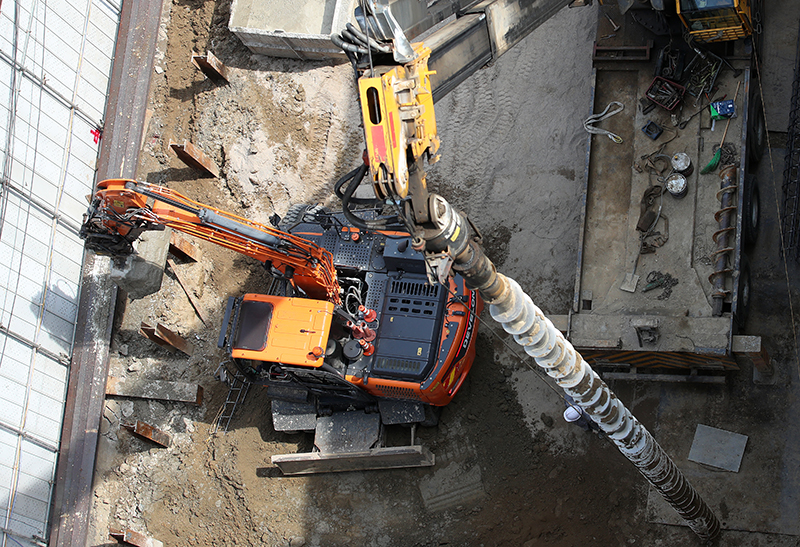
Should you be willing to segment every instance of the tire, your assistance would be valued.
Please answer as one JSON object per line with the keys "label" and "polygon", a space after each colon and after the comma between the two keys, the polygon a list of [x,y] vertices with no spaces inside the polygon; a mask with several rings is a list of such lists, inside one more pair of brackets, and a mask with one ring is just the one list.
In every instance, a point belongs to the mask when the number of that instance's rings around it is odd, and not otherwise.
{"label": "tire", "polygon": [[749,247],[755,245],[758,236],[760,225],[760,194],[757,180],[754,175],[749,175],[745,178],[744,201],[743,206],[744,216],[742,220],[744,244]]}
{"label": "tire", "polygon": [[750,310],[750,305],[752,294],[751,279],[751,275],[748,257],[743,254],[741,258],[739,272],[738,283],[738,304],[735,319],[739,332],[744,332]]}
{"label": "tire", "polygon": [[749,119],[750,121],[747,133],[748,158],[751,166],[757,166],[763,156],[766,146],[766,130],[761,95],[757,91],[753,96],[750,106]]}

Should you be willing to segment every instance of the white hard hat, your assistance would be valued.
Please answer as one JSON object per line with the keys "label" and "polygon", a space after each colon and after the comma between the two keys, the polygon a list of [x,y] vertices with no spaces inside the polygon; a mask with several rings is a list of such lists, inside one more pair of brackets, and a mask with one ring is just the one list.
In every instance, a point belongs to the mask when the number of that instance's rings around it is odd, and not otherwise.
{"label": "white hard hat", "polygon": [[566,421],[570,423],[577,421],[581,417],[581,413],[576,407],[570,406],[564,411],[563,416]]}

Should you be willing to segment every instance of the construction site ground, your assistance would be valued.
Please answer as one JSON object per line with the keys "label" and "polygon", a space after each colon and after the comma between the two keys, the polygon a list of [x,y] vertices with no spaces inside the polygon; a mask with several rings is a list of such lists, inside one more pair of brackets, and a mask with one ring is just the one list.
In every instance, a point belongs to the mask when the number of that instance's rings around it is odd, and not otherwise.
{"label": "construction site ground", "polygon": [[[139,300],[120,299],[112,340],[110,375],[201,384],[206,393],[202,405],[109,397],[102,422],[95,477],[90,544],[111,545],[108,528],[131,528],[170,545],[369,546],[669,546],[701,544],[687,527],[660,523],[656,508],[648,506],[648,484],[610,442],[564,422],[561,394],[484,314],[473,371],[453,403],[445,408],[438,427],[417,430],[417,440],[437,455],[435,467],[284,478],[270,463],[271,455],[311,449],[310,435],[276,433],[271,426],[270,401],[255,386],[225,432],[212,432],[228,388],[213,376],[225,356],[215,346],[227,296],[267,290],[268,275],[258,263],[209,244],[198,243],[203,257],[197,262],[177,260],[177,273],[198,304],[204,325],[171,270],[165,271],[161,292]],[[321,203],[337,208],[332,183],[360,162],[363,143],[353,72],[349,64],[291,60],[252,55],[227,29],[230,0],[166,0],[152,80],[149,123],[143,139],[138,178],[170,186],[192,198],[261,222],[297,203]],[[432,169],[428,185],[467,212],[483,234],[486,249],[501,271],[514,277],[547,314],[566,314],[572,302],[586,137],[581,123],[588,113],[596,7],[562,11],[491,66],[479,72],[436,105],[443,160]],[[755,386],[749,362],[720,385],[612,381],[611,386],[696,485],[724,524],[721,546],[788,546],[800,543],[800,378],[793,310],[800,310],[797,264],[780,261],[777,209],[783,164],[780,127],[771,127],[773,169],[768,155],[761,164],[762,231],[752,257],[754,299],[749,331],[762,335],[777,367],[773,384]],[[799,14],[793,1],[769,2],[765,29],[777,18],[791,28],[764,64],[765,103],[777,112],[787,108]],[[749,436],[739,473],[714,471],[686,459],[698,423]],[[201,147],[221,168],[220,178],[203,178],[176,158],[168,144],[187,140]],[[194,345],[191,357],[158,347],[138,334],[141,322],[166,325]],[[228,67],[230,84],[213,83],[188,62],[192,50],[213,52]],[[120,425],[142,420],[173,435],[170,448],[160,448],[134,437]]]}

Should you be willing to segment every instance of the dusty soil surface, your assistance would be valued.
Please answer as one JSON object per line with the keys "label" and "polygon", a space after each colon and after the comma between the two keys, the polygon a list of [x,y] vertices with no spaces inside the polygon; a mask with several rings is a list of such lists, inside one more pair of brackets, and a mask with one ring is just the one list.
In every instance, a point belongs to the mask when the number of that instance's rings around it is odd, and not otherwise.
{"label": "dusty soil surface", "polygon": [[[108,527],[131,528],[161,540],[165,545],[376,546],[497,545],[552,546],[697,545],[689,529],[650,524],[645,517],[647,484],[610,443],[563,422],[561,396],[508,346],[487,318],[478,340],[478,355],[470,377],[453,403],[444,410],[439,427],[418,431],[419,442],[437,454],[434,468],[284,478],[270,463],[270,455],[310,449],[311,437],[273,432],[269,401],[254,388],[225,433],[214,433],[214,425],[228,389],[213,376],[224,357],[215,345],[227,296],[264,290],[267,278],[259,264],[202,242],[202,260],[176,266],[199,305],[205,324],[197,316],[172,271],[165,272],[161,292],[138,301],[122,302],[112,344],[111,375],[198,383],[206,389],[202,406],[117,398],[107,402],[96,474],[93,545],[108,544]],[[273,212],[283,214],[291,203],[322,202],[334,205],[332,183],[357,163],[363,147],[355,89],[350,65],[286,60],[252,55],[227,29],[229,0],[166,0],[151,96],[153,115],[145,136],[139,178],[168,185],[195,199],[264,223]],[[585,139],[581,124],[588,106],[595,9],[564,10],[492,66],[482,71],[437,105],[443,160],[431,171],[430,185],[468,213],[484,233],[488,252],[501,270],[517,279],[547,313],[566,313],[572,298]],[[201,147],[222,168],[220,179],[200,178],[169,151],[169,142],[187,139]],[[156,347],[137,333],[141,321],[166,324],[195,346],[191,358]],[[208,82],[187,60],[191,50],[212,50],[230,69],[230,85]],[[139,419],[172,434],[170,448],[154,448],[119,426]],[[630,393],[646,426],[656,427],[657,389]]]}

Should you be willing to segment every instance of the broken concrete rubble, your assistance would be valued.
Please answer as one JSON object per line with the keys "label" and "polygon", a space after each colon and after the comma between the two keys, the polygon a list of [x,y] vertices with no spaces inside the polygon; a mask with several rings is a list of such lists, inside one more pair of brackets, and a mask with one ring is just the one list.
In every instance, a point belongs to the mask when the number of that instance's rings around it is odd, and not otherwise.
{"label": "broken concrete rubble", "polygon": [[149,231],[144,233],[134,245],[136,253],[126,257],[124,261],[112,261],[110,277],[132,299],[141,299],[160,290],[170,242],[171,230],[166,229],[161,231]]}

